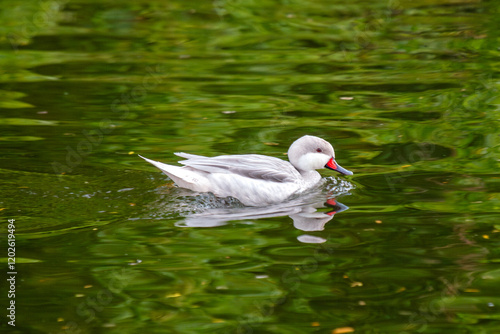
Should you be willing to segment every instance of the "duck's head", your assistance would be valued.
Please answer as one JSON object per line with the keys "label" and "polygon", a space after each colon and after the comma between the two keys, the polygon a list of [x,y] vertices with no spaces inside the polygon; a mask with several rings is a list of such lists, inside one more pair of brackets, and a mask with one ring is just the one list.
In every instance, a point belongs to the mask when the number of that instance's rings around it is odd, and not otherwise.
{"label": "duck's head", "polygon": [[305,172],[323,168],[327,168],[338,172],[345,175],[354,175],[351,171],[345,169],[336,163],[334,150],[331,144],[321,138],[313,136],[306,135],[293,142],[288,151],[288,156],[291,164],[299,170]]}

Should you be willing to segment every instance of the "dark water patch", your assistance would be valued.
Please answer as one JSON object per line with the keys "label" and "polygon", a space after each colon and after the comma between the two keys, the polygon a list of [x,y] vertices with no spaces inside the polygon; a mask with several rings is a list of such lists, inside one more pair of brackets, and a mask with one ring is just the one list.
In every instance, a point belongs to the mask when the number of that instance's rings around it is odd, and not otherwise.
{"label": "dark water patch", "polygon": [[404,144],[392,144],[386,145],[380,148],[380,154],[373,158],[372,162],[375,164],[386,164],[390,165],[401,164],[412,164],[421,161],[436,160],[446,158],[452,156],[454,151],[449,148],[429,143],[406,143]]}
{"label": "dark water patch", "polygon": [[291,72],[287,65],[278,63],[274,64],[258,63],[253,63],[233,64],[229,63],[222,66],[214,70],[215,74],[216,73],[227,75],[227,74],[234,75],[238,74],[241,75],[262,75],[266,76],[271,75],[279,75],[288,74]]}
{"label": "dark water patch", "polygon": [[[25,47],[20,47],[21,50],[29,50],[44,51],[63,50],[67,52],[95,52],[115,50],[116,51],[125,49],[129,47],[144,47],[144,41],[138,38],[134,39],[129,36],[122,36],[102,34],[95,34],[81,34],[75,35],[71,34],[55,36],[51,35],[40,35],[33,38],[33,43]],[[79,41],[77,44],[73,42],[75,39]]]}
{"label": "dark water patch", "polygon": [[295,85],[291,88],[291,91],[296,93],[309,95],[320,94],[328,94],[341,91],[348,92],[358,91],[365,92],[373,91],[374,92],[419,92],[443,89],[457,88],[462,87],[458,84],[442,82],[444,83],[431,83],[427,84],[417,83],[382,84],[373,85],[367,84],[346,84],[336,83],[338,84],[330,83],[310,83]]}
{"label": "dark water patch", "polygon": [[136,75],[144,76],[145,69],[146,69],[157,64],[137,63],[114,63],[90,61],[83,61],[81,62],[66,62],[62,64],[54,64],[38,66],[31,68],[35,72],[43,75],[56,76],[63,78],[70,72],[73,77],[84,76],[92,74],[95,81],[96,76],[109,76],[118,74],[119,76]]}
{"label": "dark water patch", "polygon": [[275,85],[253,84],[249,84],[243,85],[239,84],[227,85],[219,85],[209,85],[211,86],[203,85],[200,89],[205,92],[215,94],[241,95],[258,95],[263,94],[270,95],[279,93],[284,91],[285,85]]}
{"label": "dark water patch", "polygon": [[391,119],[397,119],[413,121],[421,121],[436,120],[442,118],[442,113],[436,112],[428,112],[412,111],[402,112],[381,113],[376,116]]}
{"label": "dark water patch", "polygon": [[348,65],[342,64],[336,64],[316,63],[306,63],[295,66],[295,70],[298,72],[310,74],[325,74],[329,73],[345,71],[350,69],[353,67]]}

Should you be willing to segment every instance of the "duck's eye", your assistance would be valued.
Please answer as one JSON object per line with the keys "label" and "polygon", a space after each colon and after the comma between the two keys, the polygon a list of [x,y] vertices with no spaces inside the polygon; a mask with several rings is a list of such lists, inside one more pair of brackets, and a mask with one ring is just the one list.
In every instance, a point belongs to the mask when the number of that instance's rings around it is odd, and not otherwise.
{"label": "duck's eye", "polygon": [[322,151],[322,149],[321,148],[317,148],[316,151],[316,152],[321,153]]}

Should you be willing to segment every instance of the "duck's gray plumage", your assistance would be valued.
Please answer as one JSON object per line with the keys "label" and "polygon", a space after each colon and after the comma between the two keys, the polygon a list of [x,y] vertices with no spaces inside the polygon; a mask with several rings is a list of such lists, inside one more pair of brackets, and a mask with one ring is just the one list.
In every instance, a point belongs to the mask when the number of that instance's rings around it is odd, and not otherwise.
{"label": "duck's gray plumage", "polygon": [[178,162],[197,171],[202,171],[208,173],[219,173],[234,174],[253,179],[275,182],[294,182],[300,178],[300,172],[288,162],[277,158],[254,154],[242,155],[225,155],[213,157],[206,157],[197,155],[182,153],[174,153],[178,156],[186,159]]}

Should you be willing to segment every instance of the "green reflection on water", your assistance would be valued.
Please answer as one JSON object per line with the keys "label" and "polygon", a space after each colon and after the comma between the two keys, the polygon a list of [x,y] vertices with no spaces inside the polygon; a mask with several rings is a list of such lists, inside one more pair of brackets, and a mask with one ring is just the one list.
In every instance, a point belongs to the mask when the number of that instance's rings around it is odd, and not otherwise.
{"label": "green reflection on water", "polygon": [[[500,329],[498,312],[500,183],[498,174],[499,148],[498,26],[496,2],[413,1],[331,2],[220,0],[211,2],[153,1],[56,1],[3,1],[0,5],[0,145],[2,149],[0,213],[4,220],[16,218],[18,270],[16,332],[65,333],[165,333],[237,332],[242,333],[332,333],[336,329],[366,333],[493,333]],[[190,218],[199,217],[209,208],[226,211],[227,205],[208,196],[192,198],[172,186],[170,181],[137,157],[137,153],[168,163],[175,163],[174,152],[183,151],[204,155],[258,153],[284,158],[290,142],[305,134],[318,135],[334,143],[339,163],[356,173],[349,180],[356,186],[337,198],[350,208],[314,226],[301,224],[284,204],[282,214],[263,217],[239,207],[230,209],[233,215],[209,228],[187,227]],[[320,215],[335,209],[319,208]],[[3,293],[2,305],[9,303]]]}

